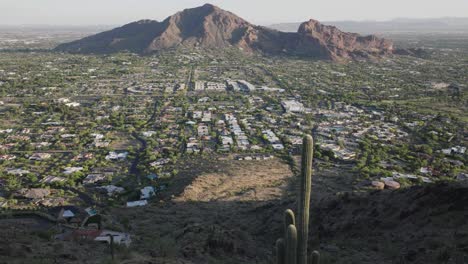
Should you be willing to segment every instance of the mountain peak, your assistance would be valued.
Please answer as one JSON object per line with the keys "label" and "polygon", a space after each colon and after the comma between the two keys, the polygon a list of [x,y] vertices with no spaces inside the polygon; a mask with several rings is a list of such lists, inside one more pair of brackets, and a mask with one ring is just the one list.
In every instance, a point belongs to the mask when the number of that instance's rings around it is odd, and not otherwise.
{"label": "mountain peak", "polygon": [[200,8],[212,10],[221,10],[220,8],[212,4],[208,3],[207,3],[202,6],[198,8]]}
{"label": "mountain peak", "polygon": [[191,48],[198,47],[210,49],[221,49],[231,47],[236,47],[248,53],[259,52],[270,54],[297,55],[332,60],[346,60],[358,57],[378,57],[392,52],[392,43],[374,36],[362,37],[357,34],[341,32],[338,28],[321,24],[319,21],[312,19],[302,24],[297,33],[284,33],[253,25],[234,14],[211,4],[183,10],[159,22],[152,20],[145,20],[125,25],[125,26],[69,43],[59,45],[55,50],[76,53],[109,53],[127,50],[136,53],[145,54],[170,48],[185,47]]}
{"label": "mountain peak", "polygon": [[340,30],[333,26],[331,26],[325,25],[316,20],[312,19],[301,24],[299,28],[298,33],[305,34],[311,34],[317,32],[330,31],[334,31],[341,32]]}
{"label": "mountain peak", "polygon": [[212,4],[208,3],[201,6],[185,9],[179,12],[174,15],[175,16],[179,14],[186,14],[184,15],[191,14],[195,14],[201,16],[206,16],[215,13],[224,13],[228,14],[229,12],[222,9]]}

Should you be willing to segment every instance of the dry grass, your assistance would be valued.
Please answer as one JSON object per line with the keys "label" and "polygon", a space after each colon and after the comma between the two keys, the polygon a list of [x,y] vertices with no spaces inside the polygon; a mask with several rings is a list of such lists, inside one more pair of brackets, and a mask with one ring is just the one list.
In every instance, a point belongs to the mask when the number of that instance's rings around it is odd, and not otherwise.
{"label": "dry grass", "polygon": [[190,185],[186,187],[181,195],[175,199],[176,202],[195,201],[201,201],[205,202],[214,201],[266,201],[281,198],[287,186],[288,180],[293,176],[287,164],[277,159],[264,161],[230,161],[229,164],[225,164],[220,172],[216,173],[205,173],[197,177]]}

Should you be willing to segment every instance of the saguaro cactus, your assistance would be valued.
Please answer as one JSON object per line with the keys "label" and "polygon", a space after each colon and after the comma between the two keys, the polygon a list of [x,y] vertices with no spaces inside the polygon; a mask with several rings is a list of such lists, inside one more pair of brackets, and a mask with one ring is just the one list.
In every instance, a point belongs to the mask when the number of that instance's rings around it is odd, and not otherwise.
{"label": "saguaro cactus", "polygon": [[308,237],[309,215],[310,199],[311,187],[312,167],[313,163],[313,139],[311,135],[306,135],[303,140],[303,146],[301,168],[301,172],[299,184],[299,188],[300,194],[298,198],[298,217],[297,221],[298,237],[298,244],[297,249],[298,259],[297,264],[307,264],[307,251]]}
{"label": "saguaro cactus", "polygon": [[297,262],[297,230],[295,226],[293,225],[289,225],[287,230],[286,239],[286,263],[284,264],[296,264]]}
{"label": "saguaro cactus", "polygon": [[[303,149],[301,167],[301,172],[298,183],[299,184],[298,207],[298,218],[296,220],[293,210],[287,209],[284,213],[284,225],[285,235],[284,239],[280,239],[276,241],[277,259],[277,264],[307,264],[307,255],[308,233],[311,185],[313,154],[313,141],[312,136],[308,135],[303,138]],[[310,259],[312,264],[318,264],[319,260],[318,252],[314,251],[311,255]]]}
{"label": "saguaro cactus", "polygon": [[276,254],[277,264],[285,264],[285,240],[282,238],[281,238],[276,241]]}
{"label": "saguaro cactus", "polygon": [[319,264],[320,260],[320,253],[317,251],[313,251],[311,255],[311,257],[310,264]]}

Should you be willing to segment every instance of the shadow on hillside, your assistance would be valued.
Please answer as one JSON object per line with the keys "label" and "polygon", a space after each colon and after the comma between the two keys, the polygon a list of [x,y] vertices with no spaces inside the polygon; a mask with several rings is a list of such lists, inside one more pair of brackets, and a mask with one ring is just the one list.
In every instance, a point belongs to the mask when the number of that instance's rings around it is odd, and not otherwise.
{"label": "shadow on hillside", "polygon": [[[468,224],[466,220],[468,213],[468,188],[456,185],[432,185],[401,190],[372,192],[357,195],[347,194],[337,198],[323,199],[311,207],[310,248],[320,250],[323,254],[325,263],[429,263],[435,260],[444,263],[465,263],[463,257],[468,255]],[[285,209],[294,207],[294,197],[267,201],[244,201],[172,202],[139,209],[122,214],[132,220],[132,232],[140,239],[134,245],[142,254],[155,257],[175,256],[197,263],[246,263],[274,263],[273,253],[275,240],[282,236],[282,216]]]}
{"label": "shadow on hillside", "polygon": [[[250,188],[255,182],[242,182],[235,172],[242,169],[237,162],[212,160],[194,160],[187,163],[186,168],[168,189],[166,194],[152,200],[148,206],[137,208],[117,208],[106,210],[109,219],[106,228],[120,228],[132,234],[133,242],[130,251],[118,252],[118,259],[129,259],[125,263],[232,263],[259,264],[274,263],[274,246],[276,239],[283,235],[283,211],[288,208],[295,209],[294,177],[286,177],[282,184],[270,183],[276,188],[264,187]],[[329,187],[318,172],[313,182],[309,248],[321,250],[324,263],[468,263],[462,258],[468,254],[468,187],[454,184],[434,184],[393,191],[373,191],[353,194],[348,192],[340,195],[324,195]],[[225,184],[232,178],[234,184],[248,184],[239,191],[229,192],[229,189],[206,196],[203,192],[211,189],[201,189],[197,194],[204,200],[198,200],[186,195],[186,189],[200,183],[199,178],[208,173],[218,173],[223,176],[221,181],[210,184],[211,177],[202,183],[211,188]],[[106,257],[107,251],[100,246],[91,251],[87,243],[73,244],[73,252],[55,255],[56,250],[45,250],[61,263],[81,263],[86,261],[90,252],[96,256]],[[23,260],[40,256],[38,249],[34,248],[23,254],[18,254],[4,259]],[[42,243],[43,247],[55,247],[55,243]],[[266,176],[263,183],[268,182],[270,178]],[[23,246],[31,242],[22,241]],[[275,175],[268,171],[265,175]]]}

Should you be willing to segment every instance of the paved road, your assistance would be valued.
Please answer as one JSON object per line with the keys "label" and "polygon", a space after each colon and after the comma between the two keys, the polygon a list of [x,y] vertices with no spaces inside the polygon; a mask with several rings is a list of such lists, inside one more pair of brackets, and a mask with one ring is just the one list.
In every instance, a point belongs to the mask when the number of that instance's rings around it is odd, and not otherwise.
{"label": "paved road", "polygon": [[[141,185],[141,173],[138,169],[138,166],[140,162],[141,158],[141,154],[147,147],[147,142],[145,138],[141,136],[140,137],[140,132],[138,132],[134,131],[133,133],[132,131],[132,136],[136,138],[140,143],[140,147],[136,154],[136,156],[131,165],[129,172],[131,174],[136,176],[138,186],[139,185]],[[156,98],[154,103],[153,112],[151,116],[144,125],[143,127],[145,127],[155,120],[156,116],[166,110],[169,104],[169,102],[165,103],[163,108],[159,111],[156,110],[158,110],[159,102],[160,98]]]}

